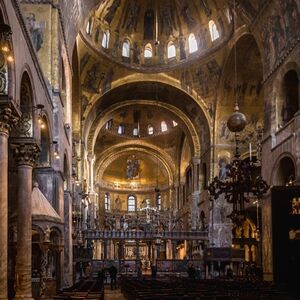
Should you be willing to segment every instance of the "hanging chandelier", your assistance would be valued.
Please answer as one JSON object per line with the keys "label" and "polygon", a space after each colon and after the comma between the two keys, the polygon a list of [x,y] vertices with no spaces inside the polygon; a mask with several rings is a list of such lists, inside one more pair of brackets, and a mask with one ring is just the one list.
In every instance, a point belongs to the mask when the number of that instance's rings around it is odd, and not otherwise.
{"label": "hanging chandelier", "polygon": [[[260,142],[258,142],[257,155],[255,163],[252,160],[250,143],[250,160],[245,160],[241,159],[239,144],[239,134],[246,127],[247,121],[245,115],[239,111],[238,98],[237,92],[235,92],[235,96],[234,113],[229,118],[227,122],[227,126],[230,131],[235,134],[235,153],[234,158],[231,163],[227,164],[225,168],[225,172],[226,176],[219,177],[215,177],[208,187],[209,192],[213,200],[218,199],[220,195],[224,194],[225,200],[232,205],[232,213],[226,217],[231,219],[233,223],[238,226],[244,222],[246,218],[245,204],[250,202],[250,197],[257,197],[259,201],[268,190],[269,186],[261,176],[257,176],[256,171],[258,165],[260,165],[260,150],[261,152]],[[234,49],[234,64],[235,86],[235,91],[237,91],[237,66],[236,43]],[[236,31],[235,8],[235,0],[234,3],[234,32]],[[259,134],[259,138],[261,138],[261,134]]]}
{"label": "hanging chandelier", "polygon": [[245,221],[246,217],[245,204],[250,202],[250,197],[255,197],[260,200],[267,191],[268,191],[269,187],[265,180],[260,175],[256,175],[257,164],[250,160],[241,160],[238,142],[238,135],[236,132],[236,147],[234,159],[226,167],[226,178],[222,180],[218,176],[213,179],[208,188],[210,194],[213,200],[217,200],[223,193],[226,201],[232,205],[232,213],[226,217],[231,219],[233,224],[240,225]]}

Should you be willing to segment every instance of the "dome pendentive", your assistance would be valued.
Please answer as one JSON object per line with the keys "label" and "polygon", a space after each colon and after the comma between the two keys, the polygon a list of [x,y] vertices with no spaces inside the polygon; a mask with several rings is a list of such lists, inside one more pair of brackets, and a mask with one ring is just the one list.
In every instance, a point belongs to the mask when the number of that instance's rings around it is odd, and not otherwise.
{"label": "dome pendentive", "polygon": [[95,51],[115,61],[135,69],[144,70],[152,70],[158,68],[168,68],[207,55],[216,49],[231,36],[233,28],[231,10],[226,1],[218,1],[218,4],[206,1],[159,1],[107,0],[100,4],[87,20],[85,28],[81,33],[83,40]]}

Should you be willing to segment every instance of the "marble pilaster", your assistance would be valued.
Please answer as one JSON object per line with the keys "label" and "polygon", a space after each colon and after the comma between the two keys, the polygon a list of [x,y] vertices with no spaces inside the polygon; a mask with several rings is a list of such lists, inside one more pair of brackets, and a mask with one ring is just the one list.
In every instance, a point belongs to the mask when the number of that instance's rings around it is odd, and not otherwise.
{"label": "marble pilaster", "polygon": [[18,120],[16,111],[13,106],[9,101],[4,99],[0,99],[0,188],[0,245],[0,299],[7,299],[8,295],[7,284],[8,273],[7,269],[8,265],[8,238],[7,234],[8,230],[8,140],[9,132],[11,128]]}
{"label": "marble pilaster", "polygon": [[17,246],[16,269],[15,271],[16,275],[16,292],[15,299],[20,299],[24,300],[28,299],[32,299],[31,277],[32,249],[32,203],[31,199],[32,189],[32,175],[33,167],[37,160],[39,155],[39,148],[33,140],[29,139],[25,139],[14,145],[15,158],[18,168],[18,189],[17,194],[18,208],[17,231],[18,231],[17,240]]}

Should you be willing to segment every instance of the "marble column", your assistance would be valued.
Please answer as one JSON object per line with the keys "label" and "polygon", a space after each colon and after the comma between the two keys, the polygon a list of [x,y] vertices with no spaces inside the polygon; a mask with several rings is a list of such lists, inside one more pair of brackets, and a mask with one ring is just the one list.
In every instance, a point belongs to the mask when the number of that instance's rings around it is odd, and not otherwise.
{"label": "marble column", "polygon": [[31,198],[32,190],[32,175],[33,167],[39,156],[39,147],[30,138],[30,143],[27,139],[23,139],[22,143],[14,144],[14,149],[16,161],[18,168],[18,189],[17,194],[18,208],[17,231],[18,231],[17,240],[16,275],[16,292],[15,299],[20,299],[24,300],[28,299],[32,299],[31,277],[32,249],[32,202]]}
{"label": "marble column", "polygon": [[199,173],[200,159],[195,157],[193,157],[192,160],[193,180],[193,188],[192,199],[191,208],[192,226],[192,230],[196,230],[199,217],[199,211],[198,204],[200,201],[199,181]]}
{"label": "marble column", "polygon": [[7,101],[0,99],[0,188],[0,245],[0,299],[7,299],[8,297],[7,281],[8,275],[8,234],[7,236],[8,230],[8,138],[11,127],[13,125],[17,122],[15,111],[11,105],[7,104]]}

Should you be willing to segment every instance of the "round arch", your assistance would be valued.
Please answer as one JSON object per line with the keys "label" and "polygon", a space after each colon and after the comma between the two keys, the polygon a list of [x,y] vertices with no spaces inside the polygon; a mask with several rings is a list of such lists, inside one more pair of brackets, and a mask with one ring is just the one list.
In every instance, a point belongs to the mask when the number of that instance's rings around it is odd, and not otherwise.
{"label": "round arch", "polygon": [[94,146],[96,142],[97,137],[101,129],[104,125],[109,119],[110,115],[116,110],[120,108],[125,106],[129,106],[139,104],[151,105],[160,107],[164,108],[178,116],[187,129],[189,134],[188,137],[191,141],[194,156],[199,157],[200,155],[200,142],[198,134],[196,129],[194,125],[191,121],[188,116],[187,116],[180,110],[176,107],[166,103],[150,100],[130,100],[128,101],[121,102],[113,105],[106,110],[99,114],[94,122],[94,123],[89,132],[87,143],[89,153],[93,153]]}
{"label": "round arch", "polygon": [[133,143],[132,141],[126,141],[112,146],[108,149],[103,152],[102,152],[95,165],[95,168],[97,172],[99,163],[107,157],[121,150],[130,148],[131,147],[136,147],[146,149],[153,152],[154,153],[159,153],[163,158],[166,162],[170,168],[174,175],[175,173],[176,167],[170,155],[163,150],[159,147],[144,141],[142,141],[138,140]]}
{"label": "round arch", "polygon": [[[298,77],[298,83],[300,79],[300,67],[296,62],[292,61],[285,63],[281,68],[281,72],[279,72],[275,79],[273,86],[273,90],[275,98],[274,109],[276,116],[276,122],[274,122],[272,130],[273,132],[277,131],[280,127],[281,119],[280,114],[281,116],[282,103],[286,100],[284,99],[285,95],[283,87],[283,83],[285,75],[290,71],[295,71]],[[300,90],[298,90],[298,91],[300,95]]]}
{"label": "round arch", "polygon": [[[215,124],[214,129],[215,143],[230,144],[234,141],[234,135],[230,133],[227,127],[227,123],[228,117],[234,112],[234,104],[237,96],[241,112],[246,113],[247,121],[247,126],[241,135],[253,133],[257,128],[263,124],[264,120],[264,110],[263,87],[262,83],[263,79],[263,68],[262,53],[259,44],[254,35],[242,28],[236,32],[232,42],[228,48],[228,53],[225,59],[218,90],[215,111]],[[235,79],[235,68],[231,67],[236,62],[237,70],[237,79]],[[252,64],[247,63],[251,60]]]}
{"label": "round arch", "polygon": [[154,157],[164,166],[167,172],[169,185],[172,185],[174,181],[171,167],[168,164],[168,163],[162,156],[155,152],[148,149],[141,148],[137,147],[127,147],[129,148],[119,150],[119,151],[113,153],[99,161],[96,167],[96,177],[99,181],[101,180],[106,169],[114,160],[130,151],[133,151],[145,153]]}
{"label": "round arch", "polygon": [[285,152],[280,155],[277,159],[274,165],[273,169],[271,173],[271,181],[270,181],[273,186],[284,186],[291,180],[295,180],[297,172],[295,159],[291,153],[287,152]]}
{"label": "round arch", "polygon": [[[207,104],[198,94],[195,90],[191,89],[188,92],[181,87],[180,81],[165,74],[147,74],[139,73],[137,74],[132,74],[125,77],[120,78],[112,82],[112,88],[104,93],[103,95],[96,94],[91,98],[86,110],[83,114],[85,133],[88,132],[89,127],[93,121],[92,119],[95,115],[95,111],[97,111],[97,103],[101,103],[105,97],[109,97],[112,92],[125,88],[142,84],[154,85],[152,93],[152,99],[159,99],[158,94],[158,89],[161,88],[165,90],[168,89],[178,93],[179,97],[189,99],[193,103],[197,105],[203,114],[203,118],[208,124],[212,124],[212,118],[209,113],[209,108]],[[120,97],[121,93],[116,92],[116,96]]]}

